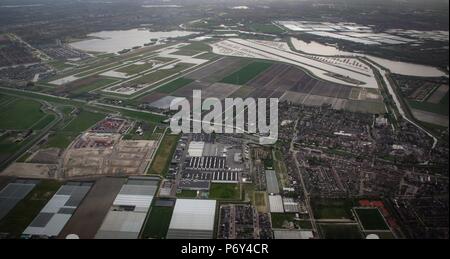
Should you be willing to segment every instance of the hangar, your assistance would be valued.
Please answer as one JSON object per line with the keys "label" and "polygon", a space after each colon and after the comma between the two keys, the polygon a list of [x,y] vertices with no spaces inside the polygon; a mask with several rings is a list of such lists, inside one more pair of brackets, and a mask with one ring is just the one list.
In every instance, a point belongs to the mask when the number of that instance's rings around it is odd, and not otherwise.
{"label": "hangar", "polygon": [[206,200],[184,199],[177,199],[170,224],[167,236],[167,239],[213,239],[213,233],[216,208],[216,200]]}

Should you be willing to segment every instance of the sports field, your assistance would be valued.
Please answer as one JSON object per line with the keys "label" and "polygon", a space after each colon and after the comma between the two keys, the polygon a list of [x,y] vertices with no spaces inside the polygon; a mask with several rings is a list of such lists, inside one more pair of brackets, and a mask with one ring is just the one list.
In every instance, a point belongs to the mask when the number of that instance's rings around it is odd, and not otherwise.
{"label": "sports field", "polygon": [[364,230],[388,230],[389,228],[386,223],[383,217],[377,208],[355,208],[354,210]]}

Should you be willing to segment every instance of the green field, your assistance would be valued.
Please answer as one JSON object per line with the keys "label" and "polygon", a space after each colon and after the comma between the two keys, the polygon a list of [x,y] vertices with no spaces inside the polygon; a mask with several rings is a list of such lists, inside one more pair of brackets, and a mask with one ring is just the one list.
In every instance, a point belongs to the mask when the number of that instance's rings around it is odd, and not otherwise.
{"label": "green field", "polygon": [[84,110],[81,110],[78,116],[70,122],[67,126],[63,128],[64,131],[71,132],[81,132],[86,130],[105,117],[105,115],[104,114],[96,113]]}
{"label": "green field", "polygon": [[272,223],[273,228],[282,228],[285,221],[286,222],[294,222],[295,217],[295,213],[271,213]]}
{"label": "green field", "polygon": [[386,223],[383,217],[377,208],[355,208],[354,210],[357,215],[362,226],[364,230],[389,230],[389,228]]}
{"label": "green field", "polygon": [[363,237],[362,233],[360,231],[357,225],[353,224],[319,224],[319,228],[321,233],[322,238],[327,239],[362,239]]}
{"label": "green field", "polygon": [[[90,111],[81,110],[79,114],[74,118],[67,122],[67,125],[61,129],[57,130],[54,134],[50,135],[48,141],[45,145],[46,148],[52,147],[65,149],[81,132],[86,130],[105,117],[104,114],[90,112]],[[65,119],[67,120],[71,118]]]}
{"label": "green field", "polygon": [[150,214],[147,220],[147,223],[143,231],[142,238],[147,239],[151,238],[162,239],[166,237],[167,233],[170,223],[173,211],[173,207],[152,207]]}
{"label": "green field", "polygon": [[210,188],[209,195],[210,200],[211,199],[224,200],[240,200],[240,189],[238,184],[232,184],[212,183]]}
{"label": "green field", "polygon": [[107,85],[115,83],[120,81],[118,79],[108,78],[100,78],[93,83],[89,83],[80,87],[77,88],[72,91],[71,92],[71,93],[76,94],[80,94],[88,92],[107,86]]}
{"label": "green field", "polygon": [[181,192],[176,194],[176,197],[179,198],[197,198],[197,191],[193,190],[182,190]]}
{"label": "green field", "polygon": [[435,104],[426,102],[413,101],[409,100],[408,103],[410,106],[412,108],[425,111],[434,113],[447,116],[449,115],[449,94],[447,91],[447,93],[442,99],[439,104]]}
{"label": "green field", "polygon": [[257,61],[259,62],[253,62],[247,65],[238,71],[231,74],[221,80],[222,83],[241,85],[245,84],[267,69],[273,64],[265,62],[261,62]]}
{"label": "green field", "polygon": [[195,80],[184,78],[180,78],[165,84],[157,89],[157,92],[170,94],[178,89],[183,87],[193,82]]}
{"label": "green field", "polygon": [[272,24],[267,24],[257,23],[255,24],[250,24],[249,23],[248,28],[253,31],[258,32],[269,34],[277,34],[282,33],[285,31],[280,28]]}
{"label": "green field", "polygon": [[353,219],[351,211],[355,203],[351,200],[341,199],[316,199],[312,201],[311,205],[314,213],[314,217],[318,219]]}
{"label": "green field", "polygon": [[163,176],[167,173],[169,165],[178,142],[179,135],[174,135],[166,133],[159,147],[150,167],[147,173],[150,174],[158,174]]}
{"label": "green field", "polygon": [[54,115],[48,114],[36,123],[33,125],[32,129],[35,130],[41,130],[43,129],[53,121],[55,120],[56,116]]}
{"label": "green field", "polygon": [[19,99],[12,102],[1,108],[0,119],[0,129],[9,129],[24,130],[29,128],[33,126],[37,122],[45,116],[45,113],[40,110],[41,105],[39,102],[32,100]]}
{"label": "green field", "polygon": [[23,200],[18,203],[14,209],[10,211],[8,215],[0,221],[0,232],[9,233],[12,238],[18,238],[38,214],[41,210],[61,186],[61,182],[46,180],[42,180]]}
{"label": "green field", "polygon": [[115,70],[118,72],[124,73],[128,75],[132,75],[137,74],[146,70],[148,70],[152,68],[153,67],[153,63],[148,63],[144,64],[131,64],[131,65]]}

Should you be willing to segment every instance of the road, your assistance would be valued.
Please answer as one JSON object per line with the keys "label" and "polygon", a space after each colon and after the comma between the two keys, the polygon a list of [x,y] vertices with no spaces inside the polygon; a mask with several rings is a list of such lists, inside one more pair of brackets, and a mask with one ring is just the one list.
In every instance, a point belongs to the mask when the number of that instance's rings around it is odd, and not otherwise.
{"label": "road", "polygon": [[299,152],[295,150],[294,145],[295,142],[298,135],[298,122],[299,120],[297,118],[294,128],[295,128],[294,132],[290,146],[290,152],[293,156],[294,161],[297,168],[297,170],[302,187],[304,195],[304,202],[309,215],[312,228],[316,235],[318,237],[319,233],[313,211],[311,205],[310,199],[310,195],[308,192],[304,181],[302,172],[300,164],[297,158],[297,153]]}

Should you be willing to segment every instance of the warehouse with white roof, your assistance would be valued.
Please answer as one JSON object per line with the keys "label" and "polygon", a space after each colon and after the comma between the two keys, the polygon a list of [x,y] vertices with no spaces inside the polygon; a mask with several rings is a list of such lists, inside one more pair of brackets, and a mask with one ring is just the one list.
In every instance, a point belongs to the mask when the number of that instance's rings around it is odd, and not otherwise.
{"label": "warehouse with white roof", "polygon": [[184,199],[177,199],[167,235],[167,239],[213,239],[214,222],[216,210],[216,200],[206,200]]}
{"label": "warehouse with white roof", "polygon": [[199,142],[193,141],[189,144],[188,151],[188,156],[193,157],[199,157],[203,156],[204,146],[205,148],[205,142]]}
{"label": "warehouse with white roof", "polygon": [[146,218],[147,213],[150,207],[159,183],[159,179],[150,177],[130,177],[127,183],[123,185],[121,190],[114,201],[112,206],[95,237],[97,239],[137,239],[139,235]]}

